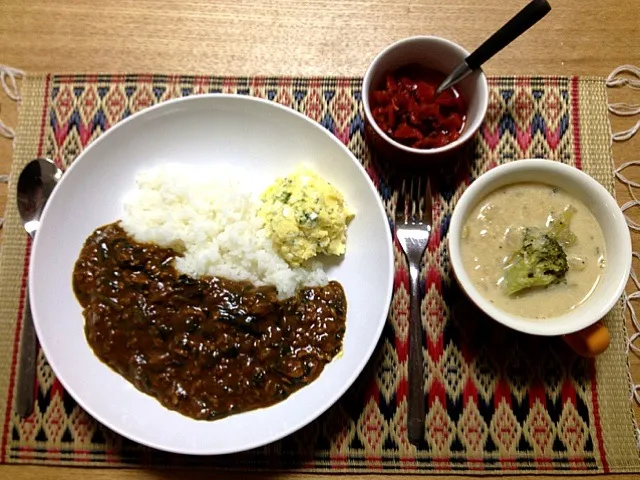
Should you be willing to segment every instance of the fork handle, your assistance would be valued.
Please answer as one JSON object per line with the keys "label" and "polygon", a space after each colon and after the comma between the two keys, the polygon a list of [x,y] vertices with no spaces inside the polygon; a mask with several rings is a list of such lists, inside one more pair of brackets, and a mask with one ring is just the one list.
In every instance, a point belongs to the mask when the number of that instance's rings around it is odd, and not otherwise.
{"label": "fork handle", "polygon": [[419,263],[409,261],[410,293],[409,351],[408,356],[408,419],[407,424],[408,438],[411,443],[417,446],[423,442],[424,438],[425,407],[424,396],[424,362],[422,346],[423,331],[420,311],[419,278]]}

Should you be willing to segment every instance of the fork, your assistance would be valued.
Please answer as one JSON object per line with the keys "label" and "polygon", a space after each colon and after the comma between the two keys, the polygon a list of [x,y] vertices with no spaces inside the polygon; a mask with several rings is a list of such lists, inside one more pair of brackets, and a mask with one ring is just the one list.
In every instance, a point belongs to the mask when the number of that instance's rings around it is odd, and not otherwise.
{"label": "fork", "polygon": [[408,196],[403,181],[403,189],[405,193],[403,208],[397,207],[395,223],[396,236],[408,261],[410,281],[410,313],[409,336],[408,373],[408,413],[407,426],[409,442],[417,446],[424,440],[425,407],[424,400],[424,361],[422,347],[422,326],[420,310],[419,279],[420,266],[432,229],[432,206],[430,180],[426,180],[426,190],[422,196],[422,179],[411,179]]}

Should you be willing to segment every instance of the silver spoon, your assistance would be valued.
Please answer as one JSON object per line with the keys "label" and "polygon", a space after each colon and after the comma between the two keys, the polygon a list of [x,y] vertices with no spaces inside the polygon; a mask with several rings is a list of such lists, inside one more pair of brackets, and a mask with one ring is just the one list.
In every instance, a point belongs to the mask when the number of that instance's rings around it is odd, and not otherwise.
{"label": "silver spoon", "polygon": [[[50,159],[38,158],[27,164],[22,171],[19,177],[17,187],[17,207],[26,232],[33,238],[40,224],[40,217],[45,204],[63,173]],[[16,411],[21,418],[28,417],[33,410],[35,401],[34,394],[36,371],[36,339],[29,301],[28,288],[25,297],[22,335],[20,341],[19,372],[16,396]]]}

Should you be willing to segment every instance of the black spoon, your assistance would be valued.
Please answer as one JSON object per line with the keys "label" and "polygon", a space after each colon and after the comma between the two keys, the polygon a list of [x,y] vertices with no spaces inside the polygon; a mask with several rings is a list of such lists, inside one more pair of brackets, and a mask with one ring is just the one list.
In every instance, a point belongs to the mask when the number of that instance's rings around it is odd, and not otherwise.
{"label": "black spoon", "polygon": [[545,16],[552,9],[547,0],[533,0],[467,57],[462,63],[458,65],[444,81],[440,85],[437,90],[437,94],[439,94],[462,80],[499,52],[505,47],[529,29]]}

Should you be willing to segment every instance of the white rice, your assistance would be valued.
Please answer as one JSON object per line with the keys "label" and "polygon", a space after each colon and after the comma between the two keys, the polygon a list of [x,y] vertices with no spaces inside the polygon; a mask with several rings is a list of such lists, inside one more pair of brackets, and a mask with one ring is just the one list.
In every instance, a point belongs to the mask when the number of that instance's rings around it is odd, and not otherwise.
{"label": "white rice", "polygon": [[255,285],[275,285],[281,298],[292,296],[300,286],[326,285],[327,277],[320,263],[316,262],[308,268],[291,268],[275,251],[258,215],[260,190],[254,187],[246,172],[236,167],[225,165],[208,168],[168,164],[140,172],[136,178],[137,187],[126,195],[121,225],[134,239],[180,250],[184,255],[176,259],[175,266],[179,272],[198,278],[203,275],[250,281]]}

